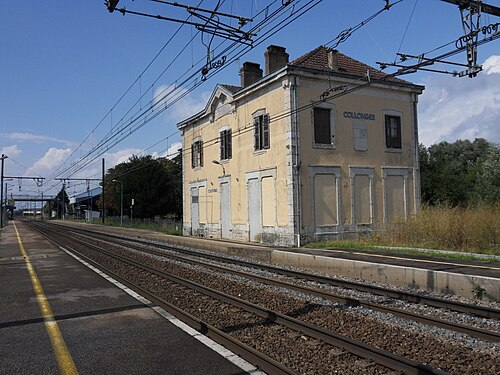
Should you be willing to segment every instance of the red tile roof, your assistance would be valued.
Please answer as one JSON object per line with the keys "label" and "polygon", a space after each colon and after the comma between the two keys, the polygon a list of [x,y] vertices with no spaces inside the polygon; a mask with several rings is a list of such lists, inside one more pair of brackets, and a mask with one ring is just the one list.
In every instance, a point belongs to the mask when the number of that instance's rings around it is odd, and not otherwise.
{"label": "red tile roof", "polygon": [[388,81],[410,84],[410,82],[393,77],[388,77],[388,75],[366,64],[338,52],[338,70],[335,70],[329,67],[328,62],[328,54],[331,49],[325,46],[321,46],[311,51],[289,63],[289,65],[304,68],[315,69],[324,71],[335,72],[361,77],[365,77],[368,70],[370,73],[370,77],[374,79],[387,79]]}

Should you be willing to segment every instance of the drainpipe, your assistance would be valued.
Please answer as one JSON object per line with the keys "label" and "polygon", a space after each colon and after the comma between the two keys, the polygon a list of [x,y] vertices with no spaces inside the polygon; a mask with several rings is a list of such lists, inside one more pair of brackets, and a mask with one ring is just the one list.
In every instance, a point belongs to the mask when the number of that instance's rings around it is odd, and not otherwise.
{"label": "drainpipe", "polygon": [[297,79],[294,75],[293,79],[293,83],[291,86],[291,121],[292,133],[296,136],[292,138],[292,142],[295,140],[292,144],[293,180],[293,187],[295,192],[294,203],[294,231],[297,239],[296,244],[299,248],[301,244],[300,241],[302,222],[301,213],[302,213],[301,206],[301,192],[300,169],[300,143],[297,108],[298,108]]}
{"label": "drainpipe", "polygon": [[420,211],[421,203],[421,190],[420,177],[419,154],[419,148],[418,125],[418,116],[417,112],[418,94],[414,92],[412,101],[413,107],[413,117],[414,125],[413,123],[415,152],[414,159],[414,212],[417,213]]}

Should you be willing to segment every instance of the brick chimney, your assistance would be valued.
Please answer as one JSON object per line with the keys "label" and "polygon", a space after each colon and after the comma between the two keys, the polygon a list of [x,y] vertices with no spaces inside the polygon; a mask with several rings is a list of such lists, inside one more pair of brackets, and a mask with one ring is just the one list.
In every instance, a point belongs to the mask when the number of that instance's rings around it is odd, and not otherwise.
{"label": "brick chimney", "polygon": [[339,59],[339,55],[337,50],[333,50],[333,49],[328,52],[328,66],[330,69],[338,71],[339,69],[339,64],[338,66]]}
{"label": "brick chimney", "polygon": [[240,81],[242,87],[246,87],[256,82],[263,77],[263,72],[258,63],[245,62],[240,70]]}
{"label": "brick chimney", "polygon": [[289,60],[289,55],[286,51],[285,47],[278,46],[274,45],[269,45],[265,53],[265,71],[266,75],[267,75],[276,71],[288,64]]}

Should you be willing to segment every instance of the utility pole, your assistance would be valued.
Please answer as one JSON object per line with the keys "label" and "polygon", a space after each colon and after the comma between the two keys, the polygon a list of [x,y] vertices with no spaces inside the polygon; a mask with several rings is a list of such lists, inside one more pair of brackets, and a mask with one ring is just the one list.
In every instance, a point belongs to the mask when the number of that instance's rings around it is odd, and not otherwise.
{"label": "utility pole", "polygon": [[4,169],[4,161],[7,157],[6,155],[2,154],[1,158],[1,167],[0,186],[1,191],[0,196],[0,229],[3,228],[4,211],[3,204],[3,189]]}

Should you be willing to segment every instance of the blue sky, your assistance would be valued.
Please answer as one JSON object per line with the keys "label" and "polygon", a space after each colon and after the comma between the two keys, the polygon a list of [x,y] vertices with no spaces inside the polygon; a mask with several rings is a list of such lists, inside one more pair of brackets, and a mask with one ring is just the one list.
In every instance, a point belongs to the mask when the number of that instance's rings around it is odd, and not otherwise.
{"label": "blue sky", "polygon": [[[194,27],[184,26],[174,35],[180,24],[115,12],[110,15],[101,0],[80,2],[63,0],[39,1],[28,0],[23,2],[4,2],[0,15],[1,81],[0,151],[9,156],[5,165],[5,175],[13,176],[68,177],[56,173],[84,155],[110,132],[125,124],[131,115],[147,108],[153,97],[166,88],[178,87],[183,78],[200,68],[196,63],[204,59],[207,51]],[[285,46],[292,60],[333,39],[342,31],[357,24],[385,6],[384,0],[356,0],[346,1],[324,0],[305,14],[225,68],[157,117],[105,152],[106,166],[111,166],[147,149],[146,153],[163,155],[180,140],[175,124],[203,107],[216,82],[239,85],[239,67],[245,61],[263,62],[264,49],[271,44]],[[472,79],[422,72],[405,76],[406,80],[425,85],[427,89],[420,98],[419,109],[420,141],[427,145],[446,140],[483,138],[500,143],[500,43],[499,39],[479,47],[478,62],[484,65],[484,71]],[[404,0],[383,13],[355,33],[337,48],[349,56],[376,67],[375,61],[394,61],[396,52],[420,54],[457,39],[463,32],[457,7],[438,0]],[[221,10],[248,17],[264,10],[267,5],[273,10],[282,0],[221,0]],[[120,0],[119,7],[177,18],[187,18],[186,10],[142,0]],[[35,194],[42,190],[47,194],[57,192],[61,185],[48,181],[41,189],[29,181],[23,181],[20,193]],[[71,177],[99,177],[102,156],[84,168],[77,170]],[[283,18],[291,19],[307,0],[294,0],[295,8],[289,7]],[[482,25],[500,22],[498,17],[483,15]],[[216,0],[201,1],[201,7],[214,8]],[[10,181],[14,194],[19,193],[19,181]],[[465,62],[465,53],[453,57],[455,61]],[[196,6],[201,0],[184,0],[185,4]],[[195,74],[189,85],[198,84],[200,74]],[[70,193],[85,189],[81,184],[70,189]],[[224,42],[219,38],[213,38],[212,47]],[[500,6],[500,0],[487,0],[490,5]],[[259,38],[267,32],[264,28],[257,32]],[[158,53],[157,58],[148,69],[144,70]],[[129,87],[128,93],[115,105]],[[186,45],[184,52],[174,59]]]}

